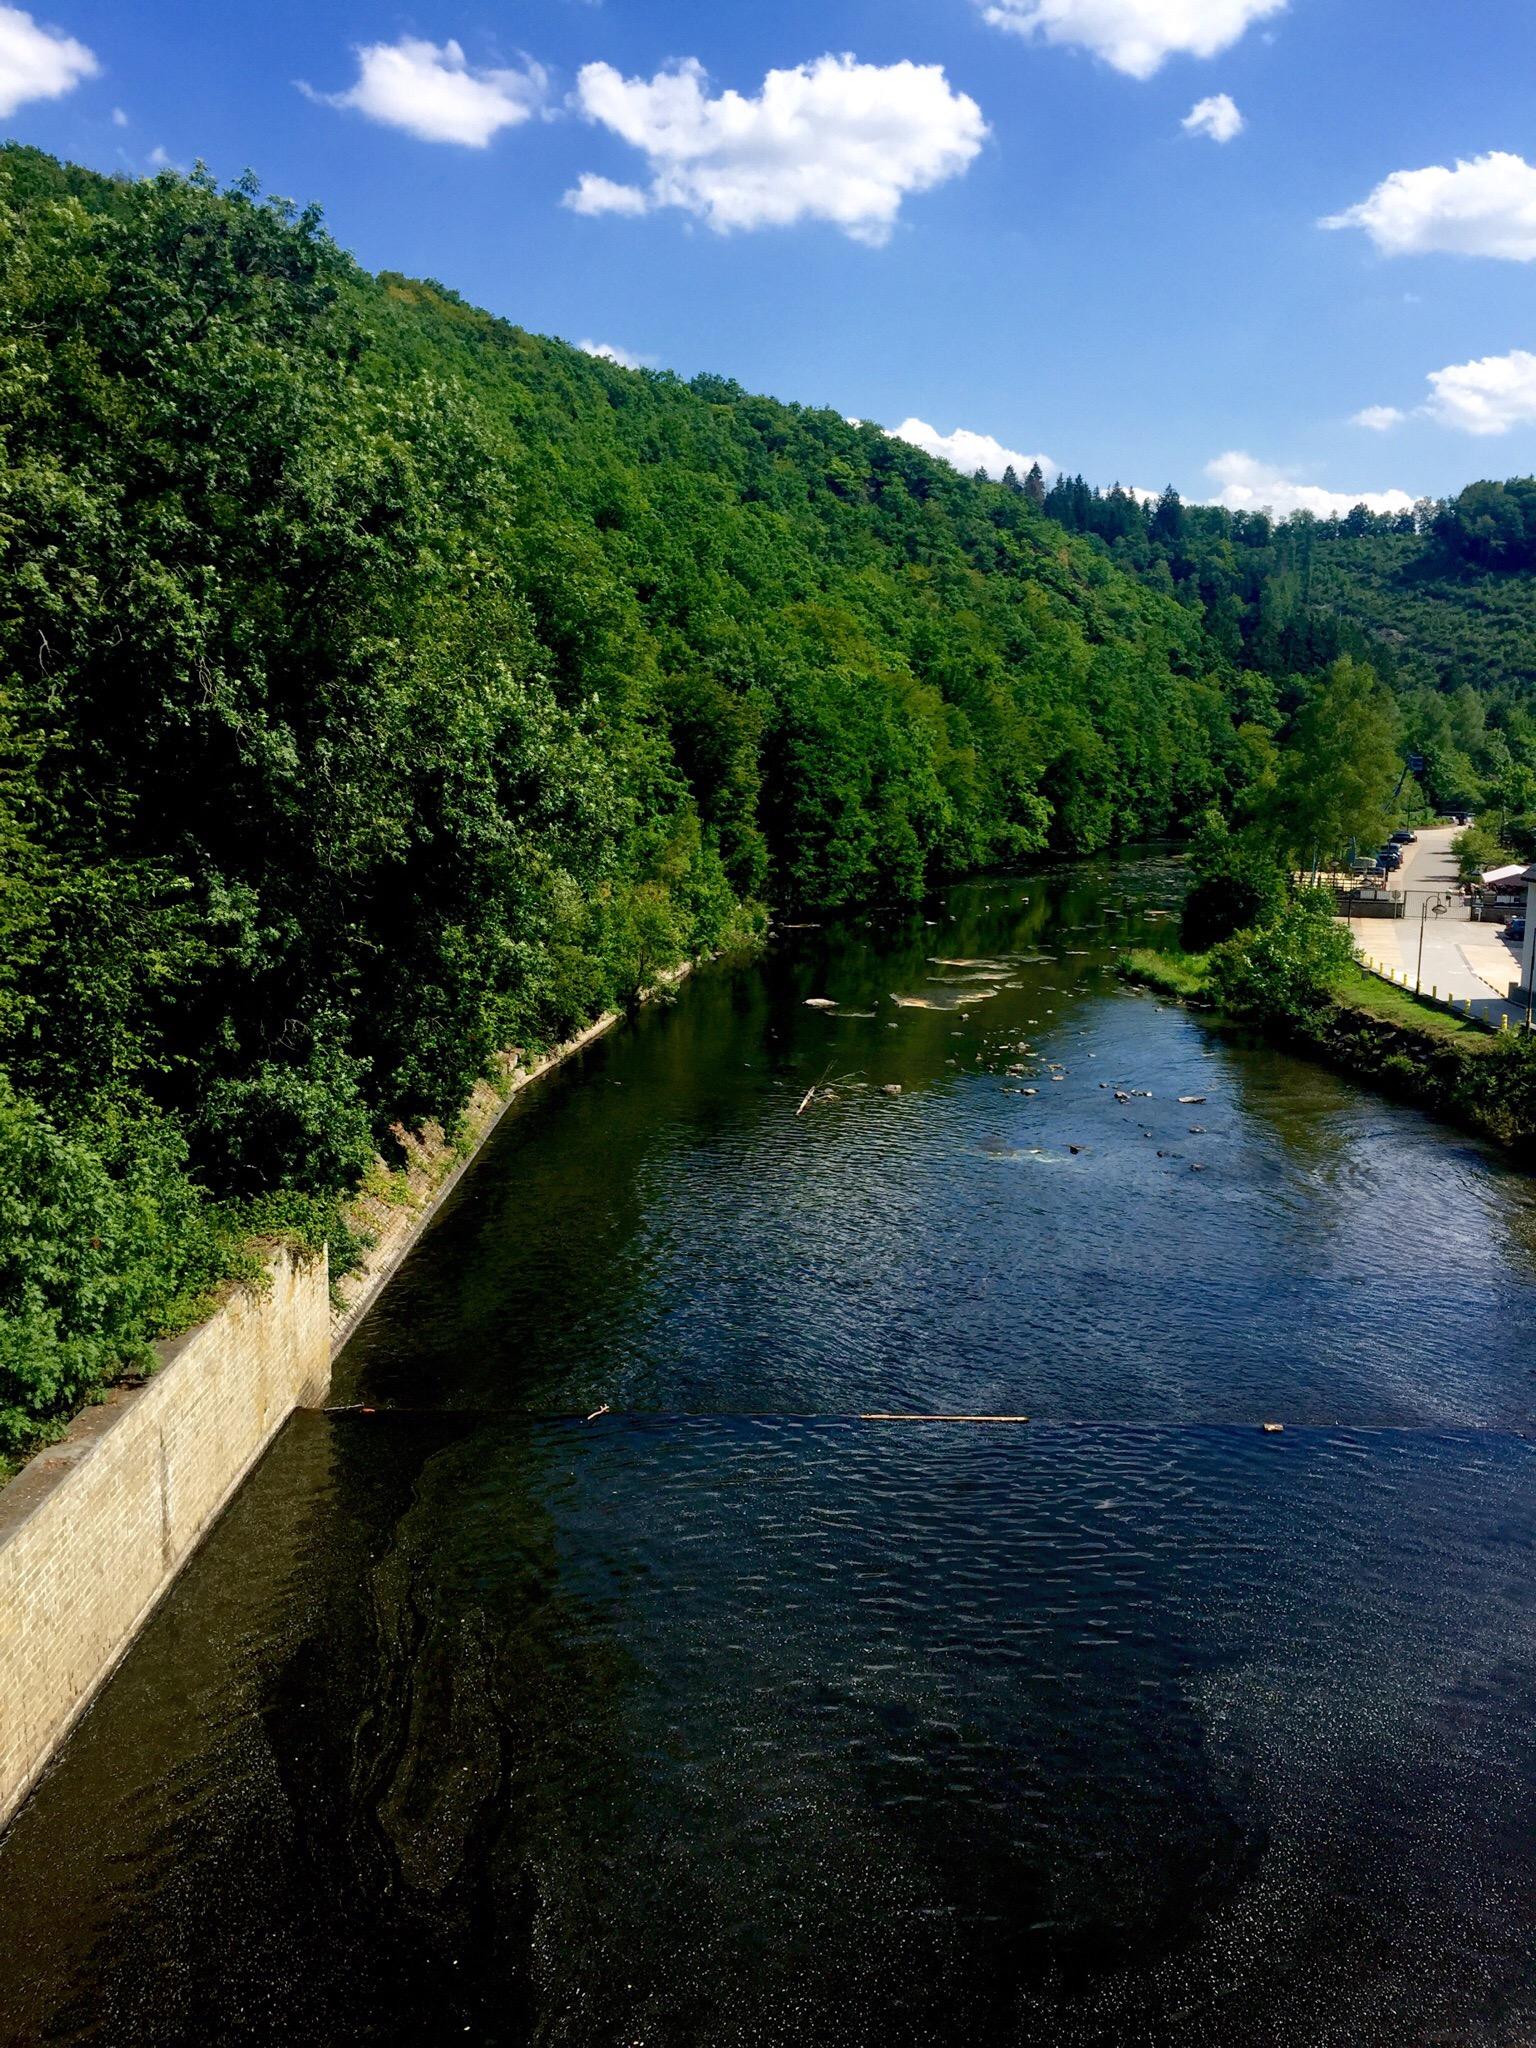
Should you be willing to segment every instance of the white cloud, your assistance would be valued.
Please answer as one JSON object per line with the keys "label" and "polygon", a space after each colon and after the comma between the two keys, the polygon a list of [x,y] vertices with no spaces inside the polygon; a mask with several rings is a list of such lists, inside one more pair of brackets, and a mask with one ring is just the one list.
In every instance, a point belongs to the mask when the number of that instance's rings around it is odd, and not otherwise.
{"label": "white cloud", "polygon": [[910,443],[968,476],[983,468],[993,480],[999,480],[1010,465],[1022,480],[1033,465],[1038,463],[1044,473],[1049,474],[1058,467],[1048,455],[1025,452],[1002,445],[995,437],[960,428],[947,435],[923,420],[911,417],[889,432],[890,436]]}
{"label": "white cloud", "polygon": [[592,217],[609,213],[630,216],[642,215],[650,210],[651,200],[647,192],[637,187],[623,184],[592,173],[583,173],[576,186],[564,194],[562,204],[581,215]]}
{"label": "white cloud", "polygon": [[124,128],[130,125],[129,116],[121,107],[113,107],[111,118],[113,125],[120,128]]}
{"label": "white cloud", "polygon": [[1517,426],[1536,424],[1536,354],[1517,349],[1502,356],[1491,356],[1444,368],[1429,375],[1432,395],[1424,410],[1441,424],[1480,436],[1499,435]]}
{"label": "white cloud", "polygon": [[60,31],[39,25],[25,10],[0,4],[0,118],[7,117],[27,101],[60,97],[100,71],[100,64],[89,47]]}
{"label": "white cloud", "polygon": [[1224,93],[1200,99],[1181,123],[1184,131],[1205,136],[1220,144],[1229,142],[1242,133],[1245,125],[1244,118],[1231,97]]}
{"label": "white cloud", "polygon": [[1214,56],[1235,44],[1253,22],[1281,13],[1288,0],[982,0],[984,18],[992,25],[1024,35],[1039,35],[1050,43],[1087,48],[1120,71],[1138,79],[1150,78],[1172,55]]}
{"label": "white cloud", "polygon": [[619,367],[633,370],[645,367],[647,359],[610,343],[584,339],[577,343],[577,348],[590,356],[605,360]]}
{"label": "white cloud", "polygon": [[1386,432],[1402,422],[1406,415],[1399,409],[1389,405],[1374,405],[1365,408],[1353,415],[1350,424],[1377,432]]}
{"label": "white cloud", "polygon": [[1297,511],[1308,511],[1320,518],[1346,515],[1357,503],[1377,512],[1399,512],[1413,509],[1414,499],[1402,490],[1341,492],[1298,482],[1241,451],[1228,451],[1206,465],[1206,474],[1219,487],[1214,502],[1232,511],[1269,511],[1281,519]]}
{"label": "white cloud", "polygon": [[830,221],[855,239],[876,246],[888,240],[903,200],[962,172],[976,156],[989,130],[975,101],[950,87],[942,67],[904,61],[881,67],[830,54],[792,69],[770,71],[753,98],[731,90],[711,98],[706,71],[691,58],[649,79],[627,79],[607,63],[588,64],[579,75],[575,102],[582,114],[645,153],[652,179],[645,191],[586,174],[564,201],[577,212],[627,212],[677,207],[702,219],[717,232],[787,225],[806,219]]}
{"label": "white cloud", "polygon": [[1527,261],[1536,259],[1536,168],[1514,153],[1492,152],[1469,161],[1458,160],[1454,167],[1438,166],[1394,172],[1358,204],[1318,223],[1326,229],[1362,228],[1384,255],[1449,253]]}
{"label": "white cloud", "polygon": [[403,129],[421,140],[482,148],[503,128],[524,123],[537,111],[546,93],[547,79],[542,67],[527,61],[523,69],[481,69],[469,67],[460,44],[450,40],[441,45],[406,36],[397,43],[363,46],[358,49],[359,77],[346,92],[322,95],[303,85],[306,95],[330,106],[358,111],[376,122]]}

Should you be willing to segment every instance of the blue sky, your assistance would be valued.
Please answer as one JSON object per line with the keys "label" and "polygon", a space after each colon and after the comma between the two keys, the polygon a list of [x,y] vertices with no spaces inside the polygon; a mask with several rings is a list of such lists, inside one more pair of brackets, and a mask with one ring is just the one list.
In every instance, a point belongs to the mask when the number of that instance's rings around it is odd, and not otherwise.
{"label": "blue sky", "polygon": [[1091,477],[1287,508],[1299,492],[1446,494],[1473,478],[1536,469],[1536,9],[1529,0],[809,0],[759,7],[687,0],[269,0],[259,10],[171,0],[48,0],[30,12],[0,4],[0,105],[8,134],[102,169],[205,160],[220,177],[252,167],[268,188],[323,204],[333,233],[368,266],[434,276],[522,325],[878,421],[977,434]]}

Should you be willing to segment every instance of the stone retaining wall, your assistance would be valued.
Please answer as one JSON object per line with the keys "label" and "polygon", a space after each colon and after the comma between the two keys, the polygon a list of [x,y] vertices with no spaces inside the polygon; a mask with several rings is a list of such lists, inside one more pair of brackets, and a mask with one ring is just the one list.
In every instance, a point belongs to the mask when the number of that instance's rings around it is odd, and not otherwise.
{"label": "stone retaining wall", "polygon": [[[589,1044],[618,1020],[610,1013],[533,1065],[509,1053],[499,1087],[482,1083],[465,1112],[463,1145],[450,1148],[437,1130],[402,1138],[410,1163],[396,1199],[362,1198],[353,1218],[375,1242],[360,1267],[343,1281],[341,1306],[332,1309],[325,1256],[307,1260],[287,1248],[273,1249],[266,1288],[240,1289],[206,1323],[159,1348],[158,1370],[137,1387],[120,1386],[75,1419],[60,1443],[37,1455],[0,1494],[0,1830],[9,1820],[248,1472],[295,1408],[325,1403],[334,1358],[423,1232],[521,1088]],[[684,965],[661,978],[673,985],[690,971]]]}
{"label": "stone retaining wall", "polygon": [[160,1349],[159,1369],[138,1387],[118,1387],[76,1419],[60,1442],[36,1456],[0,1494],[0,1828],[10,1818],[254,1463],[295,1408],[324,1402],[330,1379],[330,1313],[326,1261],[273,1250],[266,1288],[238,1290],[212,1318]]}

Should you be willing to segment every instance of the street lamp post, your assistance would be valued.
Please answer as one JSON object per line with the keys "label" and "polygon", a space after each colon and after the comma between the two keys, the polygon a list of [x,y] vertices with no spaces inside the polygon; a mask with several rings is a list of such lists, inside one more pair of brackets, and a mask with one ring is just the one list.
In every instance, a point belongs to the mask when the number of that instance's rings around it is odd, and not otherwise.
{"label": "street lamp post", "polygon": [[1416,971],[1415,994],[1421,993],[1423,949],[1427,917],[1431,913],[1438,917],[1445,915],[1449,902],[1449,896],[1433,897],[1426,895],[1421,903],[1421,924]]}

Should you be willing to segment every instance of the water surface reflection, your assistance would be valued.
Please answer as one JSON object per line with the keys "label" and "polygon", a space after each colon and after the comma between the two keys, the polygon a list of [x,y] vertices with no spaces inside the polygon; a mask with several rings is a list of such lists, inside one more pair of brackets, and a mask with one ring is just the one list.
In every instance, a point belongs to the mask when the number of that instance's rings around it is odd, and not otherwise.
{"label": "water surface reflection", "polygon": [[[965,889],[937,916],[791,935],[762,967],[716,970],[528,1100],[345,1358],[340,1393],[379,1412],[297,1418],[179,1585],[0,1851],[0,2040],[131,2044],[490,2041],[554,2048],[863,2048],[863,2044],[1270,2044],[1282,2048],[1518,2043],[1536,2036],[1531,1405],[1532,1210],[1527,1184],[1485,1151],[1332,1077],[1118,987],[1111,950],[1172,898],[1172,875],[1154,863]],[[900,1009],[890,999],[1009,955],[998,994],[955,1011]],[[1030,1413],[1020,1428],[859,1421],[868,1410]]]}

